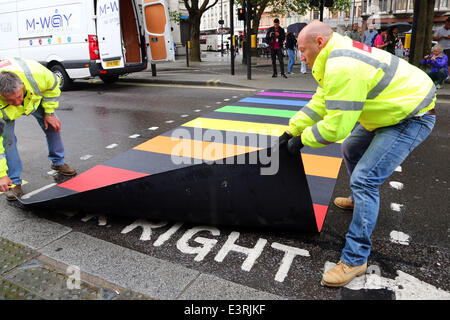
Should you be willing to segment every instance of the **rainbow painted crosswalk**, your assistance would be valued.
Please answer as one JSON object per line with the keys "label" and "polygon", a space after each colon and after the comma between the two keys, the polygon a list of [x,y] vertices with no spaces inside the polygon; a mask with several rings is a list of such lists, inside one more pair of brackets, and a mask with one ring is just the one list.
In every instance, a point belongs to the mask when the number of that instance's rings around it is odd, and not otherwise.
{"label": "rainbow painted crosswalk", "polygon": [[[245,201],[246,197],[242,194],[233,198],[229,189],[214,191],[205,191],[206,197],[201,196],[201,188],[195,188],[209,180],[207,174],[211,175],[210,181],[203,187],[211,189],[212,178],[222,180],[221,184],[240,183],[234,178],[215,176],[217,172],[224,176],[229,171],[220,167],[220,162],[224,159],[235,159],[240,156],[258,153],[274,146],[278,138],[287,128],[290,118],[310,100],[312,93],[292,91],[269,90],[224,106],[147,141],[61,184],[54,186],[23,200],[25,204],[38,204],[44,207],[46,202],[64,204],[64,199],[74,198],[78,202],[84,199],[95,199],[94,191],[104,189],[105,194],[98,198],[107,206],[108,193],[112,198],[115,190],[127,183],[134,186],[147,187],[149,194],[161,192],[153,181],[179,181],[185,190],[177,191],[178,197],[188,201],[191,187],[199,192],[193,201],[214,201],[214,194],[219,191],[218,197],[225,197],[221,201]],[[341,164],[340,144],[333,144],[319,149],[303,148],[301,156],[307,183],[306,191],[302,191],[312,204],[305,204],[305,208],[312,205],[316,231],[320,231],[322,227]],[[264,184],[266,180],[268,189],[273,182],[273,177],[266,179],[259,177],[255,181]],[[186,215],[186,221],[201,222],[201,219],[192,219],[192,212]],[[220,212],[213,203],[208,203],[207,207]],[[247,197],[258,203],[258,194]],[[159,199],[153,199],[155,207],[164,207],[164,204],[155,204]],[[121,199],[111,199],[111,206]],[[216,163],[216,166],[208,166],[204,163]],[[169,191],[175,186],[163,186]],[[229,208],[237,208],[238,204],[234,203]],[[289,181],[289,185],[295,185],[296,181]],[[240,187],[240,193],[245,192],[245,188]],[[187,180],[188,175],[192,177],[192,181]],[[277,182],[283,188],[283,181]],[[183,170],[191,172],[183,175]],[[258,208],[257,204],[248,208]],[[266,220],[263,225],[271,225]],[[248,192],[258,193],[252,189]],[[185,216],[177,215],[175,219]],[[296,208],[285,208],[292,211]]]}

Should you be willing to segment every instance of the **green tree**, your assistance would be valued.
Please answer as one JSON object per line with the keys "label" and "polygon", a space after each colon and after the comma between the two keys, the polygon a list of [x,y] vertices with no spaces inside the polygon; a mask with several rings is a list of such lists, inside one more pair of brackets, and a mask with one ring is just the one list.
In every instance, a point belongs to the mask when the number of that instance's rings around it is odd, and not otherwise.
{"label": "green tree", "polygon": [[189,15],[188,21],[190,24],[190,61],[201,61],[201,55],[199,39],[200,35],[200,26],[201,18],[204,12],[210,8],[217,4],[218,0],[200,0],[183,0],[185,6],[188,11]]}

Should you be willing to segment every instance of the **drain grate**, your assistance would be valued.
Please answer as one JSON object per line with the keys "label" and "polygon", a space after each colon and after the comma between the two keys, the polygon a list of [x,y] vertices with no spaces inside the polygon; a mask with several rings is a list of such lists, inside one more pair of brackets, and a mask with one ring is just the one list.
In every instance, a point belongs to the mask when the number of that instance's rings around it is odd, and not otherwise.
{"label": "drain grate", "polygon": [[20,265],[38,255],[32,250],[15,243],[14,243],[0,237],[0,275]]}
{"label": "drain grate", "polygon": [[0,299],[17,300],[41,300],[42,298],[19,286],[5,279],[0,279]]}

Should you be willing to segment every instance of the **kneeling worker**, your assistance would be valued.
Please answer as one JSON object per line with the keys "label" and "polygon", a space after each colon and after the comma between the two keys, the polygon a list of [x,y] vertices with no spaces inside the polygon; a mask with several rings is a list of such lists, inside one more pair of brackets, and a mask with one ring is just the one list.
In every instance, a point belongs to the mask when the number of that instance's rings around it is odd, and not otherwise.
{"label": "kneeling worker", "polygon": [[51,162],[51,168],[67,176],[76,175],[76,171],[65,163],[64,157],[65,153],[60,131],[61,125],[59,119],[55,116],[54,111],[58,106],[60,93],[58,77],[49,70],[36,61],[13,58],[15,59],[0,60],[0,119],[4,119],[3,138],[4,155],[7,165],[6,169],[0,162],[0,181],[1,191],[5,191],[4,185],[12,182],[15,186],[6,191],[6,198],[10,201],[16,200],[14,193],[18,198],[23,195],[21,187],[22,181],[20,177],[22,170],[22,165],[17,148],[17,139],[14,133],[15,120],[23,115],[34,115],[46,136],[49,153],[48,157]]}
{"label": "kneeling worker", "polygon": [[350,176],[351,198],[336,198],[334,204],[341,208],[353,211],[353,217],[346,238],[346,242],[339,261],[335,267],[323,274],[322,284],[334,287],[344,286],[355,277],[365,273],[372,244],[370,239],[378,217],[380,200],[379,187],[407,157],[414,148],[424,141],[433,129],[435,122],[435,114],[436,88],[431,79],[420,69],[385,51],[374,48],[335,33],[328,25],[315,20],[302,30],[298,38],[298,47],[302,54],[301,60],[306,62],[312,69],[312,73],[319,85],[310,102],[290,119],[289,128],[280,138],[280,146],[286,144],[289,152],[297,154],[303,145],[319,148],[346,138],[342,145],[343,158]]}

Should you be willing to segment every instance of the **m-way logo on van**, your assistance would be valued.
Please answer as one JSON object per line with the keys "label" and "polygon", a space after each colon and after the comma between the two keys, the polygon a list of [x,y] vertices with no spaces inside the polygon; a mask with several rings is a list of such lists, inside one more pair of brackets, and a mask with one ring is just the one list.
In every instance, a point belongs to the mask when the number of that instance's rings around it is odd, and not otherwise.
{"label": "m-way logo on van", "polygon": [[71,18],[73,13],[66,13],[60,14],[56,8],[54,15],[35,17],[29,19],[27,18],[25,22],[27,31],[31,31],[47,29],[56,29],[65,27],[69,27]]}
{"label": "m-way logo on van", "polygon": [[105,1],[105,3],[99,6],[99,15],[110,14],[110,13],[119,12],[119,10],[118,3],[115,1]]}

